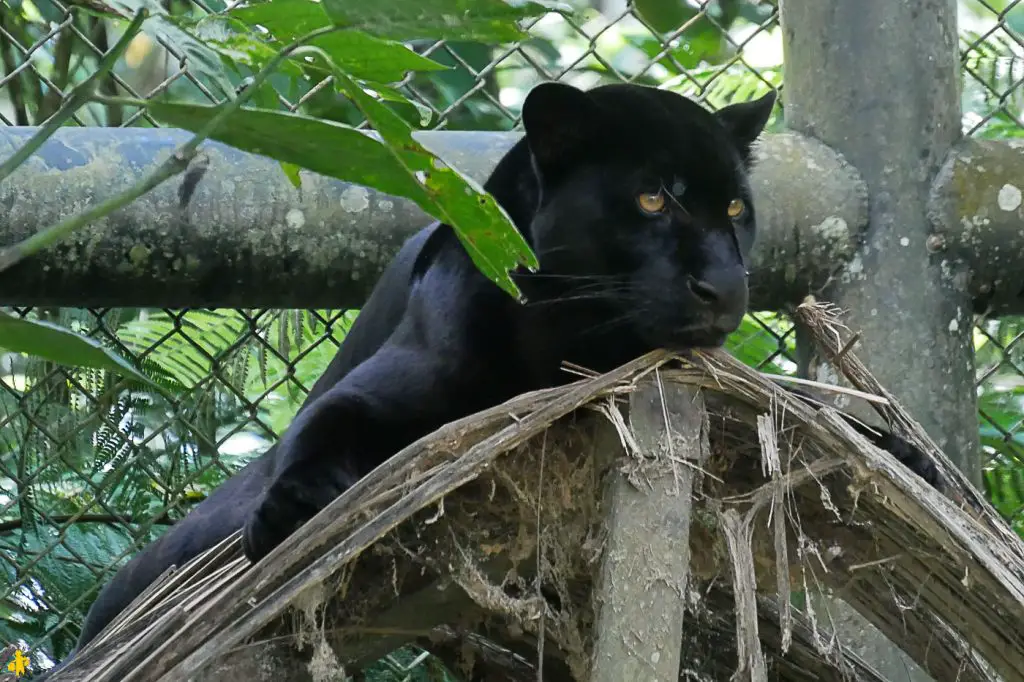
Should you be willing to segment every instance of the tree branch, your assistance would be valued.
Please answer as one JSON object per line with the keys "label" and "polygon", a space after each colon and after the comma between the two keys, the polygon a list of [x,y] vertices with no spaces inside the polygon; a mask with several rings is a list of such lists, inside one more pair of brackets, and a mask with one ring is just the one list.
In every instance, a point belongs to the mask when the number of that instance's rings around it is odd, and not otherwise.
{"label": "tree branch", "polygon": [[[73,514],[49,516],[45,518],[46,522],[57,525],[72,523],[103,523],[112,525],[125,524],[132,524],[139,525],[146,523],[165,525],[173,525],[176,521],[164,513],[154,518],[138,518],[132,515],[94,514],[77,515]],[[0,534],[12,532],[21,529],[24,524],[24,520],[20,518],[8,521],[0,522]]]}

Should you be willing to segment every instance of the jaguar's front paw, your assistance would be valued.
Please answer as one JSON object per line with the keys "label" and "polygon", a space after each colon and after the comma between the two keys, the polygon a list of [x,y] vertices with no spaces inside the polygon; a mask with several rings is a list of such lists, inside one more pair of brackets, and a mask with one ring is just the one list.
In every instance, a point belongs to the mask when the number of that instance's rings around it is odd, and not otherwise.
{"label": "jaguar's front paw", "polygon": [[242,543],[245,556],[254,562],[259,561],[354,483],[356,479],[346,469],[322,466],[315,466],[308,464],[300,469],[304,475],[298,476],[292,471],[283,474],[267,489],[260,503],[249,516],[243,528]]}
{"label": "jaguar's front paw", "polygon": [[245,556],[254,564],[269,553],[317,512],[317,509],[300,509],[291,504],[282,504],[282,500],[275,500],[268,491],[260,505],[251,513],[243,528],[242,537],[242,546]]}

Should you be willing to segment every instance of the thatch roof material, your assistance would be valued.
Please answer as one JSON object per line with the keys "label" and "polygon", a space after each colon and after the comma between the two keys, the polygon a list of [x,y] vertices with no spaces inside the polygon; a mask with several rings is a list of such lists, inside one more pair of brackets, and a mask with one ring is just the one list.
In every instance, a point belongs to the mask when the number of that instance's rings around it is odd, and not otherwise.
{"label": "thatch roof material", "polygon": [[[722,680],[743,660],[745,679],[882,679],[830,637],[828,613],[790,606],[790,592],[828,589],[861,612],[938,680],[1024,680],[1024,545],[849,350],[849,335],[830,308],[808,301],[797,314],[844,377],[863,394],[895,430],[935,457],[947,482],[942,495],[865,439],[834,409],[809,404],[722,352],[694,352],[689,358],[654,352],[605,375],[585,377],[571,386],[529,394],[444,427],[405,449],[361,481],[254,567],[246,565],[235,536],[160,582],[52,680],[143,680],[228,679],[258,647],[245,647],[252,639],[302,644],[314,678],[330,679],[341,663],[358,666],[405,642],[430,642],[444,658],[502,679],[536,679],[539,664],[547,680],[585,679],[604,619],[599,575],[610,531],[604,483],[623,478],[650,490],[637,463],[645,440],[623,404],[645,386],[681,386],[699,393],[706,404],[708,461],[673,463],[691,473],[693,508],[688,521],[690,587],[678,595],[689,610],[683,624],[684,670]],[[671,564],[640,561],[634,575],[637,580],[658,581],[644,569]],[[689,493],[673,498],[678,505],[690,505]]]}

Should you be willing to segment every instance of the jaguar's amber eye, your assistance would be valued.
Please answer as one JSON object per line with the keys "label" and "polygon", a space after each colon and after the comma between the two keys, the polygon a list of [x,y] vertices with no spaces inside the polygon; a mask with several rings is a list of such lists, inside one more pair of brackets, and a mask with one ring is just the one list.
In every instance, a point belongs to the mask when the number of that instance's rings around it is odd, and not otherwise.
{"label": "jaguar's amber eye", "polygon": [[741,199],[736,198],[731,201],[727,208],[727,213],[730,218],[735,219],[740,217],[745,212],[746,208],[745,202]]}
{"label": "jaguar's amber eye", "polygon": [[644,212],[653,214],[662,212],[666,204],[666,198],[661,191],[652,193],[642,193],[637,196],[637,202],[639,206]]}

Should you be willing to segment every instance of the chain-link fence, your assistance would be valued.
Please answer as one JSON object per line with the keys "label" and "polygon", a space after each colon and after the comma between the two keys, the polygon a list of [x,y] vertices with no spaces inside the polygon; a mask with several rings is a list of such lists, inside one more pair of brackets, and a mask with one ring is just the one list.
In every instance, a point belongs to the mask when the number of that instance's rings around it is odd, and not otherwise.
{"label": "chain-link fence", "polygon": [[[80,331],[171,377],[172,400],[132,388],[105,372],[70,369],[18,354],[3,355],[0,372],[0,570],[6,579],[0,590],[0,639],[34,646],[43,658],[65,656],[71,648],[88,605],[116,567],[279,435],[334,352],[357,311],[18,308],[14,314],[50,321]],[[775,1],[705,0],[635,6],[619,0],[597,0],[582,21],[553,12],[531,23],[529,41],[499,46],[457,41],[421,41],[410,46],[451,70],[414,74],[396,86],[416,104],[425,128],[505,130],[518,126],[518,110],[532,84],[558,78],[584,87],[619,80],[669,87],[716,107],[782,86],[782,38]],[[94,13],[71,12],[67,0],[3,0],[0,26],[0,124],[40,125],[56,112],[69,89],[89,76],[125,24]],[[964,132],[985,137],[1024,136],[1024,1],[961,0]],[[1024,322],[981,317],[976,332],[979,402],[991,497],[1015,521],[1024,501],[1024,432]],[[100,91],[146,99],[166,92],[195,101],[218,100],[207,83],[192,71],[175,45],[143,35],[137,38]],[[782,313],[751,314],[729,347],[744,360],[781,373],[795,371],[793,330]],[[339,99],[327,79],[295,89],[294,84],[276,87],[277,106],[359,125],[358,112]],[[72,119],[80,126],[157,126],[142,108],[110,103],[86,105]],[[173,16],[198,16],[226,9],[221,0],[169,0],[163,5]],[[426,673],[418,656],[382,662],[381,674],[404,680]],[[781,115],[768,128],[779,130]]]}
{"label": "chain-link fence", "polygon": [[[1024,526],[1024,499],[1020,496],[1024,486],[1024,408],[1021,401],[1024,389],[1024,320],[1018,317],[991,318],[984,310],[976,319],[975,340],[980,435],[986,460],[984,464],[985,483],[989,497],[1020,531]],[[960,37],[962,76],[963,129],[966,134],[980,138],[1003,139],[1024,136],[1024,4],[1018,0],[1007,2],[973,0],[960,3]]]}

